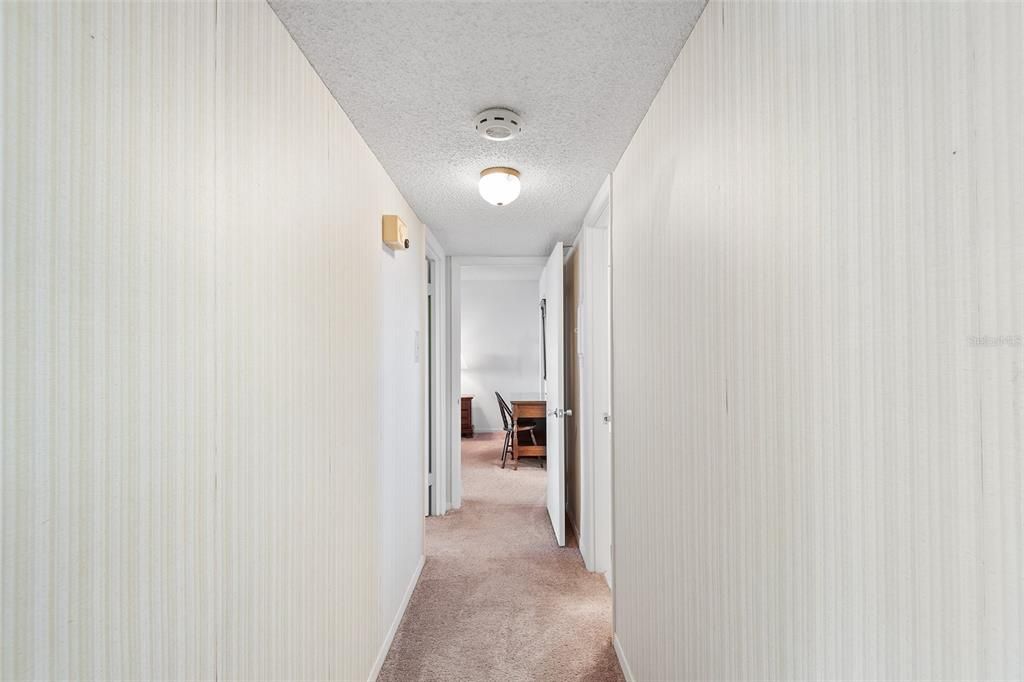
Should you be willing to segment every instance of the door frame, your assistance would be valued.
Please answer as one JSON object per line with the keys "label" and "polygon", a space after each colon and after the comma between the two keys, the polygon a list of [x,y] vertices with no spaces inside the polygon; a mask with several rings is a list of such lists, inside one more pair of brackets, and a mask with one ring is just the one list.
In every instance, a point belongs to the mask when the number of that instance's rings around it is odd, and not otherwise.
{"label": "door frame", "polygon": [[461,396],[461,307],[462,271],[464,267],[483,266],[499,268],[528,268],[540,271],[546,263],[547,257],[450,256],[447,260],[446,282],[448,295],[446,310],[448,323],[446,327],[448,339],[446,406],[448,410],[448,427],[447,434],[450,445],[444,453],[445,458],[444,471],[448,474],[446,510],[457,509],[462,507],[461,420],[460,400]]}
{"label": "door frame", "polygon": [[[610,490],[606,494],[599,494],[596,460],[594,445],[604,421],[603,410],[596,404],[593,368],[596,357],[595,348],[600,334],[606,337],[608,388],[608,412],[611,413],[611,344],[610,281],[611,176],[607,176],[586,214],[574,244],[580,251],[581,270],[580,350],[582,357],[579,380],[580,404],[580,529],[579,547],[587,570],[603,572],[611,588],[613,571],[611,557],[599,566],[597,559],[597,504],[605,504],[608,510],[606,534],[613,545],[613,508]],[[595,323],[595,298],[592,293],[596,282],[608,288],[605,302],[608,308],[605,312],[607,323],[599,328]],[[607,239],[604,258],[595,257],[595,250],[592,246],[595,239]],[[609,465],[614,454],[609,433]],[[613,484],[613,472],[608,470],[609,490]]]}
{"label": "door frame", "polygon": [[[428,329],[431,336],[427,343],[431,355],[430,362],[424,363],[424,374],[425,378],[424,423],[429,425],[425,432],[426,450],[425,457],[429,457],[432,450],[434,454],[433,471],[433,482],[429,507],[433,516],[443,515],[447,511],[450,494],[450,478],[448,469],[450,441],[447,425],[449,421],[448,402],[448,329],[447,320],[448,290],[448,259],[443,248],[429,229],[425,229],[426,241],[425,255],[433,268],[430,315]],[[428,470],[425,466],[424,476],[429,478]],[[425,477],[424,486],[429,484]],[[430,386],[434,389],[431,397]]]}

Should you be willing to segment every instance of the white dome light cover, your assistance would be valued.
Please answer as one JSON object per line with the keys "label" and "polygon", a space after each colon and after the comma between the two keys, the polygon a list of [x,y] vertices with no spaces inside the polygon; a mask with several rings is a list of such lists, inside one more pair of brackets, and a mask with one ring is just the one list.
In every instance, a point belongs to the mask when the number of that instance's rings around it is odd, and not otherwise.
{"label": "white dome light cover", "polygon": [[521,190],[520,175],[516,169],[505,167],[491,167],[482,171],[479,183],[479,191],[482,198],[493,205],[498,206],[506,205],[514,201],[519,195]]}

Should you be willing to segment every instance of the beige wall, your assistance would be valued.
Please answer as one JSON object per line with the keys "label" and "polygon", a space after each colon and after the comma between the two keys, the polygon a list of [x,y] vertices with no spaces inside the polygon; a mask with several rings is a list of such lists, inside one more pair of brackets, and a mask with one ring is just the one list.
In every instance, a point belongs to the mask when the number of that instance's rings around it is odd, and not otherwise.
{"label": "beige wall", "polygon": [[709,4],[613,175],[613,220],[615,628],[636,679],[1019,678],[1024,671],[1024,313],[1024,9],[1021,3],[715,2]]}
{"label": "beige wall", "polygon": [[[421,384],[412,365],[422,261],[422,226],[269,8],[264,3],[4,3],[0,9],[3,70],[2,234],[2,604],[0,678],[209,679],[366,679],[422,552]],[[393,256],[380,250],[380,214],[397,211],[411,228],[416,251]],[[418,404],[406,432],[390,437],[379,404]],[[383,491],[406,500],[407,508],[394,509]],[[398,353],[397,376],[382,368]]]}

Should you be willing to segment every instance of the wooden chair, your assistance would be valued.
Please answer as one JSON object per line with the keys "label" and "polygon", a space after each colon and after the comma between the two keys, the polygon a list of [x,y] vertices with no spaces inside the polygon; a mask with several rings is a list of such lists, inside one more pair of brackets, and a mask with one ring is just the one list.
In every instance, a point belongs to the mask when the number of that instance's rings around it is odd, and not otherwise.
{"label": "wooden chair", "polygon": [[504,443],[501,458],[501,468],[505,468],[506,463],[508,456],[512,453],[513,441],[513,433],[517,432],[521,433],[528,432],[533,443],[536,444],[536,438],[534,432],[535,424],[515,424],[512,411],[510,407],[497,391],[495,393],[497,399],[505,433]]}

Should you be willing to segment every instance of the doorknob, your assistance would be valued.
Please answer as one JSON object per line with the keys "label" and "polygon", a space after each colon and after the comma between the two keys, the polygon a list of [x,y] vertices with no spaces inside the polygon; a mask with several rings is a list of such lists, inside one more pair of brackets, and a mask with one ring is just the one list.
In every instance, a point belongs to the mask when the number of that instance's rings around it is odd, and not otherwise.
{"label": "doorknob", "polygon": [[573,415],[572,409],[555,408],[550,414],[551,414],[557,418],[564,417],[569,417]]}

